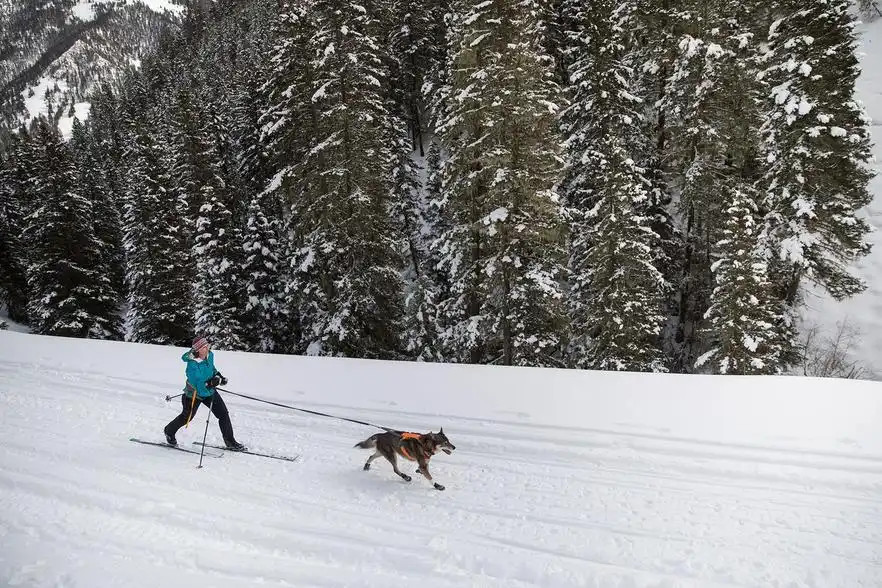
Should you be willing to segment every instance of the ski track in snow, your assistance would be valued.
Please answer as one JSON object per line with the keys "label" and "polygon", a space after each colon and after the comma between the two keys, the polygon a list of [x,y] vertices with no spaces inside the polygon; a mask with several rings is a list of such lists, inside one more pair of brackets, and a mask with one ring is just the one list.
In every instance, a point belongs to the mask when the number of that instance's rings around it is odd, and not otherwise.
{"label": "ski track in snow", "polygon": [[[351,447],[376,431],[359,425],[293,412],[225,395],[238,437],[256,451],[302,455],[296,464],[231,453],[195,468],[199,457],[128,442],[129,436],[161,441],[161,429],[181,405],[177,398],[167,405],[168,381],[115,376],[132,370],[113,360],[105,370],[53,368],[50,359],[6,359],[0,354],[0,430],[4,431],[0,476],[0,586],[116,586],[194,585],[205,586],[399,586],[412,581],[424,586],[545,586],[652,587],[699,586],[879,586],[882,575],[882,455],[848,453],[848,440],[828,451],[703,441],[635,422],[611,423],[608,428],[560,426],[527,422],[529,412],[500,410],[500,419],[423,415],[398,408],[397,402],[374,402],[376,408],[348,408],[289,398],[277,400],[381,423],[441,421],[458,450],[432,459],[432,473],[448,490],[438,493],[419,475],[409,484],[398,479],[384,460],[365,473],[361,468],[369,452]],[[177,438],[184,447],[202,438],[207,411],[203,408]],[[207,440],[221,441],[212,417]],[[0,339],[0,349],[11,350],[10,339]]]}

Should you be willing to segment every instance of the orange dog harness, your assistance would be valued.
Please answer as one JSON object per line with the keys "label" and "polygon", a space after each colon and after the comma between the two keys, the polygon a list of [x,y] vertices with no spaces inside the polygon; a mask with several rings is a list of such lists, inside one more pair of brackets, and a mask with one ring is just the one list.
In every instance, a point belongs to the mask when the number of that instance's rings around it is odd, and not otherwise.
{"label": "orange dog harness", "polygon": [[[419,439],[423,436],[417,433],[403,432],[400,436],[401,439]],[[415,461],[415,458],[411,457],[407,450],[403,446],[399,446],[398,450],[407,460]]]}

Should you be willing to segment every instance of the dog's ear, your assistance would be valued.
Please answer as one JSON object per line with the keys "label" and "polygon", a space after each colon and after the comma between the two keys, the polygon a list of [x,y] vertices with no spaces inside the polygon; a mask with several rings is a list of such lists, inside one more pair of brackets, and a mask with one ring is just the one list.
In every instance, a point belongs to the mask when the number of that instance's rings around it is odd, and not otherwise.
{"label": "dog's ear", "polygon": [[443,435],[444,434],[443,431],[443,427],[441,427],[440,431],[439,429],[439,434]]}

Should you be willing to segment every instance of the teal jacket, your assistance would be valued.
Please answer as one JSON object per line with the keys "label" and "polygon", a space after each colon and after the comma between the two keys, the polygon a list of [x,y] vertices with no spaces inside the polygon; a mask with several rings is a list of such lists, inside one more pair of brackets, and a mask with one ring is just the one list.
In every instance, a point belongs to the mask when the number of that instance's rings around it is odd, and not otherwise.
{"label": "teal jacket", "polygon": [[187,382],[184,390],[186,397],[192,397],[192,390],[196,390],[198,397],[203,398],[209,397],[213,394],[213,390],[206,387],[205,382],[213,377],[216,372],[214,365],[214,361],[213,352],[210,350],[205,360],[198,360],[192,356],[191,351],[188,351],[182,355],[182,360],[187,363],[186,372]]}

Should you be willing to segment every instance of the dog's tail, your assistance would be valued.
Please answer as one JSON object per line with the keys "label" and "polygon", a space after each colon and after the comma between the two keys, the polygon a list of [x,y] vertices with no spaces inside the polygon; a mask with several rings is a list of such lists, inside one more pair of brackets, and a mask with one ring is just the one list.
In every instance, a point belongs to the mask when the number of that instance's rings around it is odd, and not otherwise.
{"label": "dog's tail", "polygon": [[361,442],[353,446],[356,448],[360,448],[365,449],[374,448],[376,447],[377,439],[380,434],[378,433]]}

